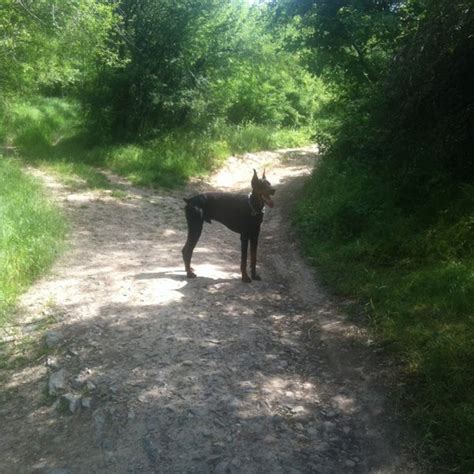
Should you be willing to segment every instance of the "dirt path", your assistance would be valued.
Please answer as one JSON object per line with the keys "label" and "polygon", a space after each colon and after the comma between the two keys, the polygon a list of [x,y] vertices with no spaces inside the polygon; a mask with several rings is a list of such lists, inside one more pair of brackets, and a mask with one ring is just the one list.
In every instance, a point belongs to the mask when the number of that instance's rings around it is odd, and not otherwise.
{"label": "dirt path", "polygon": [[[49,277],[35,285],[22,299],[25,331],[37,332],[43,319],[54,319],[59,342],[52,340],[53,354],[38,361],[38,365],[12,373],[3,391],[1,408],[0,473],[8,473],[238,473],[371,473],[416,472],[404,459],[402,430],[384,396],[383,381],[390,368],[361,330],[353,325],[315,282],[310,270],[298,255],[288,222],[291,203],[317,157],[314,149],[247,155],[245,162],[234,157],[209,183],[195,183],[184,191],[156,192],[134,188],[122,182],[127,199],[117,199],[104,192],[73,192],[49,179],[49,184],[72,222],[72,247]],[[188,281],[183,273],[180,251],[186,237],[182,196],[213,187],[225,190],[248,190],[252,169],[267,167],[267,177],[277,188],[274,209],[267,211],[261,235],[259,266],[263,281],[245,285],[239,279],[239,237],[217,223],[206,225],[192,262],[200,278]],[[58,396],[46,397],[48,379],[60,370],[71,402],[57,407]]]}

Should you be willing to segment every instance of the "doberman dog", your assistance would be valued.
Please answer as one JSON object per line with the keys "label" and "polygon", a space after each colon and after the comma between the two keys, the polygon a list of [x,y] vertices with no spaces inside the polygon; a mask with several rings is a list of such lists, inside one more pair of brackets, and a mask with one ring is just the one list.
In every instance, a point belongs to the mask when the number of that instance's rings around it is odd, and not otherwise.
{"label": "doberman dog", "polygon": [[[266,179],[265,172],[260,180],[255,169],[251,182],[252,192],[248,195],[219,192],[213,192],[200,194],[188,199],[184,198],[186,203],[185,211],[188,227],[187,239],[182,251],[186,274],[188,278],[197,277],[191,266],[192,253],[201,235],[204,220],[209,223],[213,220],[220,222],[233,231],[240,234],[241,244],[241,265],[242,281],[248,283],[254,280],[261,280],[256,270],[257,251],[258,239],[264,212],[264,204],[273,208],[273,202],[270,196],[274,195],[275,191]],[[247,253],[249,239],[251,252],[251,278],[247,275]]]}

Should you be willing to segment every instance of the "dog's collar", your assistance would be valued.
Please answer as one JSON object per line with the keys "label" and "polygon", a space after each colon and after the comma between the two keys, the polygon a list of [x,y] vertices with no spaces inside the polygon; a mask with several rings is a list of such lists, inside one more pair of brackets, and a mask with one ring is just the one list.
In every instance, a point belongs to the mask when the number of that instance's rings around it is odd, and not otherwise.
{"label": "dog's collar", "polygon": [[248,195],[248,202],[251,212],[251,216],[256,216],[260,214],[264,215],[265,210],[264,206],[260,211],[256,210],[251,201],[252,192],[251,191]]}

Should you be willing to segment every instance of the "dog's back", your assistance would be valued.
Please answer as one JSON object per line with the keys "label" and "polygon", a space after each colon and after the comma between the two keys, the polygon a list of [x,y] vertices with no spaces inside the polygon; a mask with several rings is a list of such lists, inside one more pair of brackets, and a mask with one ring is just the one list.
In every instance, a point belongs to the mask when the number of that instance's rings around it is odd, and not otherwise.
{"label": "dog's back", "polygon": [[[214,192],[197,195],[191,198],[185,199],[186,204],[186,212],[198,212],[206,222],[210,223],[214,220],[220,222],[233,231],[239,233],[245,231],[251,217],[251,210],[248,203],[248,196],[243,194]],[[257,225],[256,219],[251,219],[250,222],[254,221]]]}

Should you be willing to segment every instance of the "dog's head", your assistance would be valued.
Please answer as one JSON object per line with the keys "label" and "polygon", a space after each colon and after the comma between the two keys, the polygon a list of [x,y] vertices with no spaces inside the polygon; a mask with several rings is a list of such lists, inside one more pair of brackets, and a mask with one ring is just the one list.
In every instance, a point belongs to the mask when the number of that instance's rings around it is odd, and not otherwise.
{"label": "dog's head", "polygon": [[252,180],[251,179],[252,193],[264,202],[268,207],[273,207],[274,203],[270,197],[275,194],[275,190],[267,180],[265,175],[265,171],[264,171],[261,179],[258,178],[256,170],[254,168],[254,172]]}

